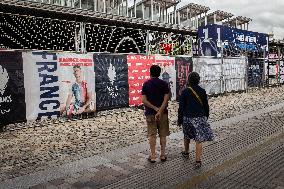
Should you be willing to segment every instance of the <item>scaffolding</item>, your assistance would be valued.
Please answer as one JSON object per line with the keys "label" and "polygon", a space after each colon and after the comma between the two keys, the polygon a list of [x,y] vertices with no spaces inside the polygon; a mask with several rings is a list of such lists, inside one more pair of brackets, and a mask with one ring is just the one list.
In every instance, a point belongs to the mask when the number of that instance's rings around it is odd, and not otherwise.
{"label": "scaffolding", "polygon": [[236,18],[229,19],[222,24],[232,27],[241,29],[246,30],[248,30],[249,22],[253,21],[251,20],[253,19],[241,16],[237,16],[239,17],[234,17]]}
{"label": "scaffolding", "polygon": [[172,18],[171,23],[173,23],[181,25],[187,28],[192,28],[194,29],[198,28],[200,21],[201,17],[206,15],[207,13],[210,9],[209,7],[193,3],[191,3],[179,8],[176,10],[177,14],[176,14],[173,12],[170,13],[170,18]]}

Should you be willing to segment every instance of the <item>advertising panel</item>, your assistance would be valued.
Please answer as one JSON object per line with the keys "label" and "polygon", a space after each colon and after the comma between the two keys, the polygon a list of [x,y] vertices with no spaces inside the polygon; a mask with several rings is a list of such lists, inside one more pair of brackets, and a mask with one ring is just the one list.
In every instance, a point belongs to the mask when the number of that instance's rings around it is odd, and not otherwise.
{"label": "advertising panel", "polygon": [[100,110],[110,109],[122,107],[127,107],[129,104],[129,95],[128,76],[128,72],[127,59],[126,55],[112,55],[94,54],[94,65],[96,76],[96,95],[97,109]]}
{"label": "advertising panel", "polygon": [[182,90],[186,88],[186,87],[188,76],[192,71],[193,67],[193,64],[192,57],[177,57],[175,58],[176,66],[176,76],[177,74],[176,81],[176,88],[177,100],[178,100],[180,95],[181,95]]}
{"label": "advertising panel", "polygon": [[212,58],[193,58],[193,71],[194,71],[200,74],[200,86],[204,88],[206,90],[207,94],[219,94],[223,92],[222,83],[222,76],[221,78],[222,70],[221,60],[220,59]]}
{"label": "advertising panel", "polygon": [[15,122],[22,121],[26,120],[26,114],[25,93],[24,84],[23,65],[22,54],[19,52],[8,52],[2,51],[4,52],[0,52],[0,125],[4,125]]}
{"label": "advertising panel", "polygon": [[175,59],[176,58],[172,57],[157,55],[153,56],[135,55],[127,55],[128,71],[129,94],[129,105],[132,106],[142,105],[142,88],[143,84],[146,80],[150,79],[150,67],[155,64],[160,66],[162,70],[161,69],[161,74],[159,78],[167,82],[171,91],[171,100],[176,100],[176,78]]}
{"label": "advertising panel", "polygon": [[38,52],[31,52],[23,53],[24,71],[26,106],[26,114],[27,120],[30,120],[46,118],[55,118],[61,116],[66,116],[70,117],[80,115],[80,114],[95,111],[95,75],[93,69],[93,58],[91,54],[83,55],[72,53],[53,53],[40,51]]}
{"label": "advertising panel", "polygon": [[244,54],[244,52],[250,52],[260,56],[264,50],[268,52],[268,35],[263,33],[254,32],[230,27],[226,26],[212,24],[207,26],[199,27],[198,32],[199,54],[201,56],[216,56],[221,57],[221,44],[223,44],[223,56],[227,56],[236,57],[240,56]]}
{"label": "advertising panel", "polygon": [[229,92],[234,91],[238,91],[245,90],[246,88],[245,78],[246,74],[246,58],[244,57],[240,57],[242,58],[227,58],[223,59],[222,69],[224,85],[224,91]]}
{"label": "advertising panel", "polygon": [[263,67],[264,69],[263,63],[264,65],[264,60],[262,59],[249,58],[248,61],[247,73],[248,77],[248,87],[259,87],[263,85],[264,80],[263,76],[264,78],[263,71],[264,73]]}

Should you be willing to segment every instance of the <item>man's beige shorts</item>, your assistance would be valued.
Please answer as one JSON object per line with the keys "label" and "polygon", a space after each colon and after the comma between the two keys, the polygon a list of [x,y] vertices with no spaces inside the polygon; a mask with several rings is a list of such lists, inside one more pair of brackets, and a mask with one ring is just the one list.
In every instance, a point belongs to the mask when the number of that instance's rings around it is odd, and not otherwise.
{"label": "man's beige shorts", "polygon": [[147,127],[148,137],[151,136],[156,136],[158,132],[159,136],[160,137],[164,137],[169,136],[170,132],[169,131],[169,127],[168,114],[162,114],[162,115],[159,121],[155,121],[155,115],[150,115],[146,116]]}

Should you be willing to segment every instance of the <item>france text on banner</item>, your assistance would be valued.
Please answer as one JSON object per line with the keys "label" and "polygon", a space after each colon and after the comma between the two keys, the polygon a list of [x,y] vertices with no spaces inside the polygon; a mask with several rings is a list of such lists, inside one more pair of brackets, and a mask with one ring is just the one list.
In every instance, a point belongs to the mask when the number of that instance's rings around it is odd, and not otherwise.
{"label": "france text on banner", "polygon": [[31,120],[45,118],[54,118],[60,116],[60,94],[59,87],[60,89],[59,75],[59,71],[58,58],[56,53],[42,52],[25,52],[21,55],[23,56],[24,78],[25,93],[26,105],[26,114],[27,120]]}

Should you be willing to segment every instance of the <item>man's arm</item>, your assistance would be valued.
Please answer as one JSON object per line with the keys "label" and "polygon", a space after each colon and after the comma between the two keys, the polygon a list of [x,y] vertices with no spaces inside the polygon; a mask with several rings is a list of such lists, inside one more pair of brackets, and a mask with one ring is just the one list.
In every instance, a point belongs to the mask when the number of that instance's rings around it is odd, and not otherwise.
{"label": "man's arm", "polygon": [[146,95],[142,95],[142,103],[146,106],[156,111],[157,113],[159,109],[159,108],[150,103],[147,99]]}
{"label": "man's arm", "polygon": [[155,119],[158,120],[160,120],[161,115],[162,115],[168,103],[170,95],[168,94],[170,93],[164,95],[164,97],[163,102],[160,108],[159,107],[156,116],[155,114]]}

